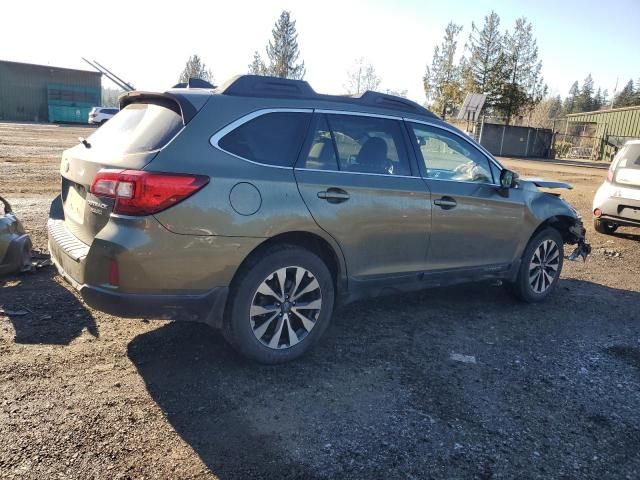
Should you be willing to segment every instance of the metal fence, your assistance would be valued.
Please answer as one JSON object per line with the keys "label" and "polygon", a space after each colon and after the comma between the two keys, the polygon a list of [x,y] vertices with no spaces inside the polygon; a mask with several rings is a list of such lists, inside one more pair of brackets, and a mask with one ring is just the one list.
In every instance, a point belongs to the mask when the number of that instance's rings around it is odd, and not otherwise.
{"label": "metal fence", "polygon": [[479,143],[493,154],[499,156],[530,157],[545,158],[550,157],[553,137],[553,131],[549,129],[526,127],[488,123],[484,123],[480,125],[478,139]]}

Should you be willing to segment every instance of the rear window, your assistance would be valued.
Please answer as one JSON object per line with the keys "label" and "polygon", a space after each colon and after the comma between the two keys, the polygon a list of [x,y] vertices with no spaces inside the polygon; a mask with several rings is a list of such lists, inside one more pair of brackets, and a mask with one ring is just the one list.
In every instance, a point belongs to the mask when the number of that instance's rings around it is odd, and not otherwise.
{"label": "rear window", "polygon": [[183,125],[182,117],[174,111],[166,107],[150,103],[135,103],[127,106],[105,124],[95,131],[88,139],[92,149],[107,150],[114,155],[130,153],[139,153],[153,151],[163,147],[179,132]]}
{"label": "rear window", "polygon": [[218,143],[219,147],[228,152],[243,158],[260,163],[277,166],[292,166],[297,157],[306,134],[311,115],[307,113],[297,112],[275,112],[262,115],[243,124],[221,138]]}
{"label": "rear window", "polygon": [[619,151],[614,160],[616,169],[624,168],[635,169],[640,170],[640,144],[630,144],[625,146]]}

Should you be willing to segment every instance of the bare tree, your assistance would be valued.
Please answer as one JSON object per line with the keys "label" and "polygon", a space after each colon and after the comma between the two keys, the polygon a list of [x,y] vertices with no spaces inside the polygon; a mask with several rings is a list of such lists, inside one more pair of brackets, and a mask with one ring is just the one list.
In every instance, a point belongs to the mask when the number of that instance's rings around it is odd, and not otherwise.
{"label": "bare tree", "polygon": [[395,96],[406,98],[408,97],[408,90],[406,89],[402,89],[398,90],[394,89],[386,89],[385,88],[384,93]]}
{"label": "bare tree", "polygon": [[381,82],[381,78],[376,74],[375,67],[369,62],[362,57],[355,60],[354,68],[347,73],[347,81],[344,87],[349,95],[357,95],[369,90],[376,90],[379,86]]}
{"label": "bare tree", "polygon": [[119,105],[118,98],[125,92],[120,89],[106,88],[102,87],[102,106],[109,107],[118,107]]}

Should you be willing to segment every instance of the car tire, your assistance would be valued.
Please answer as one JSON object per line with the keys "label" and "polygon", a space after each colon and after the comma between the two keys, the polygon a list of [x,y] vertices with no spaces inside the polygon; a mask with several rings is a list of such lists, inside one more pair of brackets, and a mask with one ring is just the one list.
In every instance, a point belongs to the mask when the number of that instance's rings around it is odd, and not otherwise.
{"label": "car tire", "polygon": [[247,262],[237,274],[232,284],[223,324],[223,336],[235,349],[248,358],[264,364],[277,364],[293,360],[301,356],[319,340],[329,323],[332,315],[335,295],[332,275],[323,260],[313,252],[297,246],[282,245],[271,248]]}
{"label": "car tire", "polygon": [[598,233],[610,235],[614,233],[617,229],[619,225],[609,223],[605,221],[595,218],[594,221],[594,228]]}
{"label": "car tire", "polygon": [[558,230],[548,227],[536,234],[529,242],[522,256],[521,262],[516,279],[513,283],[509,284],[510,289],[515,296],[522,301],[529,303],[540,302],[549,296],[557,286],[562,269],[564,256],[563,245],[563,240]]}

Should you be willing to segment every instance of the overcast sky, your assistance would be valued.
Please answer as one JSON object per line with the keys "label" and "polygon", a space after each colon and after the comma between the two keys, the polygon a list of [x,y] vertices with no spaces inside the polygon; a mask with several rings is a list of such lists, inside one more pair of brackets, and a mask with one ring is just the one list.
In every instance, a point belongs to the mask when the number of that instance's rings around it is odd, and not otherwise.
{"label": "overcast sky", "polygon": [[[111,0],[104,2],[78,1],[23,1],[4,1],[0,34],[0,59],[75,68],[89,68],[79,57],[94,58],[139,89],[164,90],[176,82],[187,58],[195,52],[211,67],[217,84],[236,74],[245,73],[255,50],[263,54],[274,23],[283,8],[290,10],[297,23],[301,56],[307,68],[306,78],[317,92],[344,93],[347,72],[357,57],[363,56],[373,64],[382,80],[381,89],[408,90],[411,99],[423,103],[422,77],[435,45],[441,40],[446,24],[453,21],[464,26],[460,39],[460,52],[468,36],[472,20],[480,24],[492,8],[500,15],[503,27],[511,28],[517,17],[524,15],[532,22],[543,65],[543,75],[552,92],[565,96],[574,79],[581,82],[588,73],[592,74],[595,84],[612,92],[619,77],[618,91],[631,78],[640,78],[640,52],[637,37],[640,26],[640,0],[515,0],[509,1],[487,0],[377,0],[357,1],[341,0],[299,1],[289,0],[156,2]],[[104,78],[104,86],[114,86]]]}

